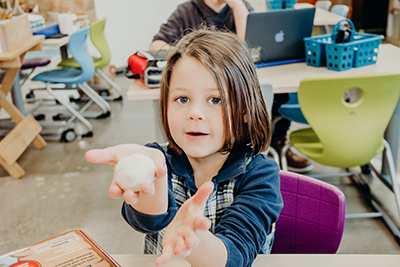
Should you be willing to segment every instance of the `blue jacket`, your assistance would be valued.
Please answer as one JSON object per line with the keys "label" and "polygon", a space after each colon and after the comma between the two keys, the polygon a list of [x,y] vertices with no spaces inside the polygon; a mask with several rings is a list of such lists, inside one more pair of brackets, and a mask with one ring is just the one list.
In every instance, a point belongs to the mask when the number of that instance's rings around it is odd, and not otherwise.
{"label": "blue jacket", "polygon": [[[273,223],[276,222],[283,207],[283,203],[280,191],[279,167],[275,162],[263,155],[252,156],[251,147],[244,147],[230,153],[226,161],[217,175],[212,180],[215,185],[215,195],[222,195],[222,201],[227,199],[225,190],[228,184],[233,184],[232,201],[226,205],[212,227],[212,231],[226,246],[228,253],[228,260],[226,266],[251,266],[257,255],[262,253]],[[180,155],[170,148],[164,149],[156,143],[146,145],[163,151],[167,162],[169,186],[169,196],[168,210],[165,214],[155,215],[148,215],[137,212],[129,204],[123,203],[122,214],[126,221],[136,230],[148,234],[156,233],[167,227],[174,217],[182,202],[176,200],[179,196],[174,194],[174,176],[182,178],[182,185],[193,194],[197,191],[192,170],[186,155]]]}

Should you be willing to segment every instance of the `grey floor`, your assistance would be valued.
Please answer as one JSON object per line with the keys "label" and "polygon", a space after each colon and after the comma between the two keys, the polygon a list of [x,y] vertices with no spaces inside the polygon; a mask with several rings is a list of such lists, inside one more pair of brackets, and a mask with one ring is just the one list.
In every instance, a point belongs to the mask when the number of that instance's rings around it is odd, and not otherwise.
{"label": "grey floor", "polygon": [[[144,144],[155,140],[155,128],[152,101],[129,101],[125,99],[119,102],[110,102],[113,111],[110,117],[91,121],[94,128],[94,136],[90,138],[78,139],[71,143],[49,142],[43,150],[37,150],[32,144],[17,161],[27,173],[22,179],[14,180],[0,167],[0,255],[30,244],[76,228],[84,230],[109,253],[141,253],[143,236],[129,227],[122,218],[120,212],[122,201],[109,198],[108,190],[113,174],[112,166],[89,164],[84,157],[86,151],[93,148],[102,148],[123,143],[135,143]],[[345,254],[391,254],[400,252],[400,248],[381,219],[348,219],[345,225],[344,235],[338,253]],[[348,213],[369,210],[365,203],[348,178],[327,180],[340,187],[346,195]],[[371,177],[373,189],[379,199],[390,203],[387,208],[396,218],[396,224],[400,227],[399,216],[394,209],[394,200],[380,181]],[[120,74],[115,80],[125,92],[131,82]],[[339,169],[324,167],[315,163],[316,168],[313,173],[337,172]],[[379,159],[374,160],[379,164]]]}

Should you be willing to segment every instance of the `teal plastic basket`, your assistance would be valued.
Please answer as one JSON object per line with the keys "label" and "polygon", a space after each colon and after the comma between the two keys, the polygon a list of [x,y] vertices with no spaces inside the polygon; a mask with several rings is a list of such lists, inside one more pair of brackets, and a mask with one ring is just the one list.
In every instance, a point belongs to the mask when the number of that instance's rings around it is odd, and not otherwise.
{"label": "teal plastic basket", "polygon": [[[326,66],[329,70],[342,71],[347,70],[353,67],[360,67],[374,64],[376,63],[381,41],[384,37],[380,35],[360,33],[355,33],[353,24],[349,19],[344,19],[334,26],[332,34],[320,35],[320,36],[304,38],[305,44],[306,61],[308,66],[321,67]],[[348,23],[351,28],[351,32],[350,41],[346,43],[334,43],[339,28],[342,23]]]}
{"label": "teal plastic basket", "polygon": [[294,8],[295,3],[296,5],[297,0],[266,0],[267,11],[268,10],[283,9],[290,8]]}

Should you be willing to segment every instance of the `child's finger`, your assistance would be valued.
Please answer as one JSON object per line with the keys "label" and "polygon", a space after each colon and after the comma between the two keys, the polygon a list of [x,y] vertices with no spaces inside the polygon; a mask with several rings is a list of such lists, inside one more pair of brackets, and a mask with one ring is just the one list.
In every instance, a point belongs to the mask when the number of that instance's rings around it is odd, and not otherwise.
{"label": "child's finger", "polygon": [[194,229],[197,230],[208,230],[211,226],[211,221],[207,218],[203,216],[197,216],[194,221]]}
{"label": "child's finger", "polygon": [[114,181],[109,188],[109,193],[112,198],[116,199],[120,198],[123,194],[124,192]]}
{"label": "child's finger", "polygon": [[165,245],[163,249],[163,251],[161,255],[156,259],[155,264],[158,266],[165,264],[172,260],[174,253],[173,248],[169,245]]}
{"label": "child's finger", "polygon": [[156,169],[156,170],[155,174],[156,178],[163,178],[166,174],[167,169],[166,168],[165,164],[161,166],[157,166]]}
{"label": "child's finger", "polygon": [[209,181],[208,181],[204,183],[200,186],[200,187],[196,193],[192,198],[192,202],[194,205],[203,206],[204,206],[208,198],[212,192],[214,188],[214,186],[213,182]]}
{"label": "child's finger", "polygon": [[126,190],[128,191],[125,191],[124,196],[125,202],[129,204],[129,205],[133,205],[137,203],[138,199],[138,194],[130,190]]}
{"label": "child's finger", "polygon": [[197,247],[200,242],[200,240],[196,233],[192,228],[190,232],[189,230],[185,235],[184,238],[185,246],[188,248],[193,248]]}
{"label": "child's finger", "polygon": [[151,184],[143,184],[141,188],[141,191],[148,196],[153,196],[155,193],[155,187],[153,183]]}
{"label": "child's finger", "polygon": [[88,161],[92,163],[99,163],[116,164],[118,161],[116,154],[113,147],[108,147],[110,148],[100,149],[93,149],[86,152],[85,156],[87,160]]}
{"label": "child's finger", "polygon": [[174,254],[180,256],[183,251],[187,249],[186,245],[185,244],[184,239],[180,237],[178,237],[176,243],[174,250]]}

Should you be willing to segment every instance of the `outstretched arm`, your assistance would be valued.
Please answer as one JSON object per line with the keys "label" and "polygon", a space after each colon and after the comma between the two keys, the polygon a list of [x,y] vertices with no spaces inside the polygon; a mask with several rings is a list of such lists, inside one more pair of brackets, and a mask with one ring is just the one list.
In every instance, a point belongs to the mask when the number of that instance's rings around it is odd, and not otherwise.
{"label": "outstretched arm", "polygon": [[206,202],[214,187],[213,182],[206,182],[201,186],[196,194],[185,202],[178,211],[175,217],[166,229],[163,239],[163,252],[161,256],[157,258],[156,265],[161,265],[168,262],[176,255],[183,257],[193,266],[225,266],[227,259],[227,252],[224,243],[207,230],[212,226],[210,220],[203,215]]}
{"label": "outstretched arm", "polygon": [[234,19],[236,30],[237,35],[244,40],[245,38],[247,21],[247,17],[249,13],[249,12],[243,0],[225,0],[225,1],[229,7],[233,10]]}
{"label": "outstretched arm", "polygon": [[126,144],[102,149],[95,149],[91,150],[86,153],[86,158],[89,162],[96,163],[104,163],[112,165],[114,169],[119,160],[131,154],[143,154],[149,156],[154,161],[156,168],[155,176],[156,178],[152,184],[144,184],[139,192],[134,192],[131,190],[124,191],[115,181],[114,177],[109,189],[109,193],[112,198],[119,198],[124,195],[124,200],[136,210],[142,213],[154,215],[164,213],[167,211],[168,201],[168,195],[167,172],[164,155],[159,150],[135,144]]}

